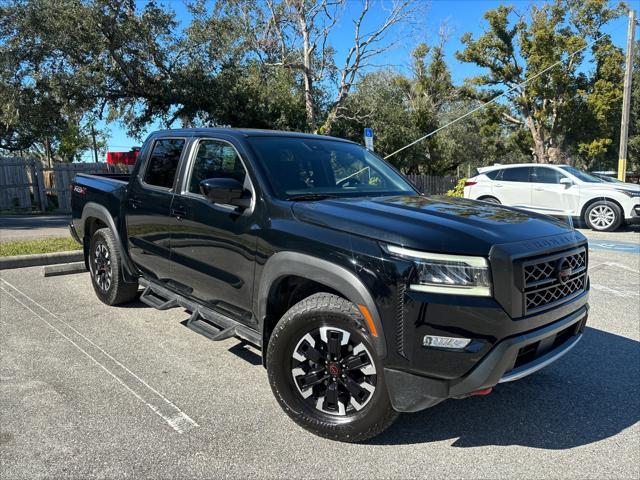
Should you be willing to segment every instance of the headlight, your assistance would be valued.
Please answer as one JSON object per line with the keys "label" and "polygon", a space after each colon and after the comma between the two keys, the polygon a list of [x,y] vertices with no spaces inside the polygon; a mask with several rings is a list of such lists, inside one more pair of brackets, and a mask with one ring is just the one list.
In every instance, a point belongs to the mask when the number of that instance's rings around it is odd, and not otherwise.
{"label": "headlight", "polygon": [[634,191],[622,189],[617,189],[615,190],[626,195],[630,197],[632,197],[636,198],[640,197],[640,191]]}
{"label": "headlight", "polygon": [[488,261],[484,257],[451,255],[418,251],[391,245],[385,245],[385,249],[392,254],[413,260],[418,274],[413,277],[409,286],[411,290],[424,292],[488,297],[491,296],[491,281]]}

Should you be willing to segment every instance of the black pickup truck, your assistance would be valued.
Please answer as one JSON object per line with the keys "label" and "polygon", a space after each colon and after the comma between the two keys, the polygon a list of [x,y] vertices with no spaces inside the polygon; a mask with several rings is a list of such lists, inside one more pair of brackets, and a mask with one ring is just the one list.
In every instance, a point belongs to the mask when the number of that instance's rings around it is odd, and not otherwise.
{"label": "black pickup truck", "polygon": [[586,238],[558,220],[489,203],[455,198],[423,196],[394,168],[356,143],[330,137],[270,131],[219,129],[186,129],[154,132],[145,142],[131,176],[78,175],[73,184],[71,234],[82,244],[96,295],[111,306],[136,299],[158,309],[181,307],[192,313],[187,326],[215,341],[235,337],[261,348],[272,390],[285,412],[301,426],[319,435],[343,441],[360,441],[381,433],[402,412],[416,412],[447,399],[486,394],[498,384],[522,378],[557,360],[579,342],[587,320],[589,283],[587,271],[588,253]]}

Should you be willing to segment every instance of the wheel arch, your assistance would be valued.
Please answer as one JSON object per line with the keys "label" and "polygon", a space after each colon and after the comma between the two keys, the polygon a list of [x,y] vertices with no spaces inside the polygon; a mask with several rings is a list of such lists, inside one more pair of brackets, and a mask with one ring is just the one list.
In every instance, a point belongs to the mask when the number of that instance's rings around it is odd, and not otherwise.
{"label": "wheel arch", "polygon": [[[305,254],[296,252],[278,252],[269,258],[264,268],[260,281],[260,285],[257,297],[256,313],[263,339],[263,353],[266,350],[270,333],[270,327],[268,315],[269,307],[269,301],[285,279],[293,277],[299,277],[323,287],[322,291],[336,294],[350,301],[356,305],[362,305],[366,307],[370,314],[378,335],[371,337],[377,353],[383,359],[386,355],[386,344],[380,316],[372,296],[361,280],[351,271],[335,263]],[[273,326],[281,318],[276,318]]]}
{"label": "wheel arch", "polygon": [[114,234],[121,255],[124,274],[128,281],[138,277],[137,271],[131,262],[128,256],[118,229],[112,215],[105,206],[92,202],[88,202],[83,209],[81,218],[79,223],[82,229],[79,236],[83,239],[85,263],[87,263],[89,242],[88,241],[98,228],[109,228]]}
{"label": "wheel arch", "polygon": [[491,194],[483,194],[477,198],[477,200],[482,201],[486,201],[488,200],[485,200],[489,198],[494,200],[501,204],[502,203],[495,195]]}
{"label": "wheel arch", "polygon": [[623,223],[625,219],[624,215],[625,215],[624,209],[620,202],[612,198],[608,197],[595,197],[585,203],[582,208],[580,213],[580,217],[581,221],[586,223],[586,219],[585,215],[589,207],[595,203],[601,201],[609,202],[615,204],[620,210],[622,217],[621,219]]}

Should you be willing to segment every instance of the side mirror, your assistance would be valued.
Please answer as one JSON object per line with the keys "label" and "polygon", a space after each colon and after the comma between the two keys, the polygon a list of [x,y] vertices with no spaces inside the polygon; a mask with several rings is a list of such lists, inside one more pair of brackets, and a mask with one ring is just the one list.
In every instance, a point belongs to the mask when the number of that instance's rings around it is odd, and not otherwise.
{"label": "side mirror", "polygon": [[251,202],[251,195],[238,180],[231,178],[212,178],[201,181],[199,185],[201,193],[212,203],[236,206],[242,209],[250,208]]}
{"label": "side mirror", "polygon": [[559,183],[563,185],[565,185],[566,188],[568,188],[574,184],[574,182],[570,179],[566,177],[564,177],[560,179]]}

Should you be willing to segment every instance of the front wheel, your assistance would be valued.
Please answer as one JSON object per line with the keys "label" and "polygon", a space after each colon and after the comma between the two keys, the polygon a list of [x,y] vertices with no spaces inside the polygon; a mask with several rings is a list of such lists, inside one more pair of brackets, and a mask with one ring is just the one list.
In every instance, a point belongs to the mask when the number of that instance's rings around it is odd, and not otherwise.
{"label": "front wheel", "polygon": [[384,379],[382,364],[376,354],[359,311],[351,302],[332,294],[322,293],[310,296],[292,307],[278,323],[269,341],[267,352],[267,367],[270,384],[276,398],[286,413],[297,423],[312,433],[331,439],[348,442],[362,441],[374,437],[391,425],[398,415],[392,408]]}
{"label": "front wheel", "polygon": [[597,231],[614,231],[619,227],[622,221],[622,213],[620,209],[615,203],[604,201],[597,201],[590,205],[585,212],[585,221],[588,227]]}

